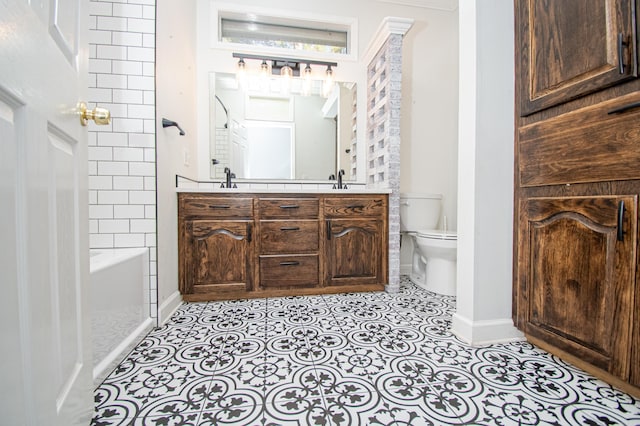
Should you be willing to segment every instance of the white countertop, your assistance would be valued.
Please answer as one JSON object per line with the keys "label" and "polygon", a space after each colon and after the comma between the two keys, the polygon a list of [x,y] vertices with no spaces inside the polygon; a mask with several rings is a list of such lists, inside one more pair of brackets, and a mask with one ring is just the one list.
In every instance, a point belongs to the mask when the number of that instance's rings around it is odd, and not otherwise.
{"label": "white countertop", "polygon": [[266,193],[264,194],[273,193],[310,194],[391,194],[391,189],[373,189],[357,187],[349,187],[348,189],[304,188],[229,188],[176,188],[176,192],[189,193],[214,193],[218,194],[233,193]]}

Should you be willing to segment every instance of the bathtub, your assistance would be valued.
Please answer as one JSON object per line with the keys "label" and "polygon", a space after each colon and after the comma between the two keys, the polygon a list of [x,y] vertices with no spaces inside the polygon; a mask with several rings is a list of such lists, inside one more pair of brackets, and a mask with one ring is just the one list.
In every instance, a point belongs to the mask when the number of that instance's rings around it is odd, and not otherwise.
{"label": "bathtub", "polygon": [[149,248],[132,248],[130,249],[118,249],[92,250],[90,254],[91,320],[93,359],[93,380],[97,387],[111,371],[124,357],[156,324],[150,314],[149,291]]}

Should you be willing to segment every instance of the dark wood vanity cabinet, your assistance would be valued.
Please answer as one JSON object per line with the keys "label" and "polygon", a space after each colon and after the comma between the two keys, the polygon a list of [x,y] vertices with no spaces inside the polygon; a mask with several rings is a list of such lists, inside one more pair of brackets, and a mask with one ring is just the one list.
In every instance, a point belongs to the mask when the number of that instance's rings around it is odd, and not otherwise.
{"label": "dark wood vanity cabinet", "polygon": [[638,267],[638,197],[640,193],[640,81],[638,77],[637,27],[634,0],[549,2],[536,0],[515,0],[516,64],[514,264],[513,316],[515,325],[533,342],[631,393],[640,394],[640,271]]}
{"label": "dark wood vanity cabinet", "polygon": [[383,251],[387,248],[386,234],[383,228],[386,224],[386,215],[387,209],[386,198],[379,197],[375,198],[348,198],[326,199],[324,210],[326,225],[326,252],[325,263],[326,283],[331,286],[348,285],[352,283],[365,284],[378,284],[386,274],[386,265],[383,261]]}
{"label": "dark wood vanity cabinet", "polygon": [[179,197],[179,273],[180,291],[184,294],[202,295],[212,293],[225,294],[250,290],[252,286],[253,270],[252,266],[253,244],[253,201],[249,198],[232,199],[193,194],[189,197]]}
{"label": "dark wood vanity cabinet", "polygon": [[325,194],[254,194],[222,193],[218,194],[182,192],[178,194],[179,258],[179,287],[185,301],[221,299],[382,290],[387,282],[388,224],[387,218],[388,198],[386,194],[331,195]]}

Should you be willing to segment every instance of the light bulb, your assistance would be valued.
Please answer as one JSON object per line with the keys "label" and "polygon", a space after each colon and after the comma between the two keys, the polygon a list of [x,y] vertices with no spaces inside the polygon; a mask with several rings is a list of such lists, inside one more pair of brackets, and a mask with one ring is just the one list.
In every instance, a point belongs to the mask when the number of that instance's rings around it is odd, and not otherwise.
{"label": "light bulb", "polygon": [[267,91],[269,84],[270,67],[269,66],[266,61],[267,60],[263,60],[261,66],[260,64],[259,81],[259,86],[262,91]]}
{"label": "light bulb", "polygon": [[309,63],[308,63],[303,72],[302,93],[305,97],[306,96],[310,95],[311,91],[312,81],[312,70]]}
{"label": "light bulb", "polygon": [[333,72],[331,67],[330,64],[327,68],[323,85],[323,93],[325,97],[329,96],[329,95],[333,88],[334,82]]}
{"label": "light bulb", "polygon": [[280,74],[282,78],[281,84],[282,90],[283,93],[288,94],[290,90],[291,80],[293,76],[293,69],[288,65],[286,65],[281,68]]}
{"label": "light bulb", "polygon": [[244,90],[247,86],[247,82],[246,63],[245,63],[243,58],[240,58],[237,65],[236,76],[236,80],[240,88]]}

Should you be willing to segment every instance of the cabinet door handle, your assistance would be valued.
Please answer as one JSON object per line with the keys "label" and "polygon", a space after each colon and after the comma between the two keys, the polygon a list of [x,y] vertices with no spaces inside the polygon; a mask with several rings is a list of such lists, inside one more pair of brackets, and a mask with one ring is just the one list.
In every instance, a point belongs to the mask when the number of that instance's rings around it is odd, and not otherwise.
{"label": "cabinet door handle", "polygon": [[282,209],[296,209],[300,207],[297,205],[280,205],[279,207]]}
{"label": "cabinet door handle", "polygon": [[228,205],[210,205],[209,208],[212,209],[228,209],[231,207]]}
{"label": "cabinet door handle", "polygon": [[624,239],[623,221],[624,219],[624,211],[625,209],[623,200],[621,200],[618,205],[617,238],[618,241],[623,241]]}
{"label": "cabinet door handle", "polygon": [[326,221],[326,230],[327,240],[331,240],[332,234],[331,225],[331,221],[332,220],[328,219]]}
{"label": "cabinet door handle", "polygon": [[356,204],[354,205],[348,205],[347,208],[350,209],[363,209],[365,206],[361,204]]}
{"label": "cabinet door handle", "polygon": [[618,43],[618,57],[619,61],[618,62],[619,70],[620,74],[625,74],[624,51],[624,47],[629,45],[628,44],[627,40],[626,42],[622,32],[619,32],[617,41]]}
{"label": "cabinet door handle", "polygon": [[281,227],[280,230],[283,231],[296,231],[300,229],[299,227]]}
{"label": "cabinet door handle", "polygon": [[252,227],[251,223],[247,223],[247,241],[250,242],[252,241]]}
{"label": "cabinet door handle", "polygon": [[609,111],[608,112],[609,115],[623,113],[629,110],[640,107],[640,102],[635,102],[616,108],[615,108]]}
{"label": "cabinet door handle", "polygon": [[285,262],[280,262],[280,265],[283,266],[298,266],[300,263],[297,261],[283,261]]}

